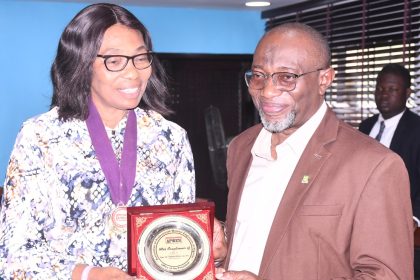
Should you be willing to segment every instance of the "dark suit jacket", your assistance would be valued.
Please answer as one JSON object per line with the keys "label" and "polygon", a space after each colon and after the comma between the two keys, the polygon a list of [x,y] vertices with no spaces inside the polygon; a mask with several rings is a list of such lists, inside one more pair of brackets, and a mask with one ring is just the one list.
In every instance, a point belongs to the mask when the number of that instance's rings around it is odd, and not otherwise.
{"label": "dark suit jacket", "polygon": [[[410,182],[410,189],[413,215],[420,218],[420,116],[407,109],[402,116],[397,126],[390,145],[390,149],[400,155],[404,162],[408,171]],[[375,115],[363,121],[359,126],[360,131],[368,135],[378,119],[378,115]]]}
{"label": "dark suit jacket", "polygon": [[[412,215],[410,204],[408,174],[400,157],[374,140],[339,120],[332,111],[328,110],[322,121],[307,145],[291,177],[274,218],[265,248],[259,272],[261,279],[274,280],[387,279],[413,280],[413,238]],[[234,230],[242,192],[252,159],[251,149],[262,127],[258,125],[247,130],[235,138],[229,145],[227,163],[229,189],[226,227],[229,246],[225,266],[229,263]],[[310,180],[302,180],[304,176]]]}

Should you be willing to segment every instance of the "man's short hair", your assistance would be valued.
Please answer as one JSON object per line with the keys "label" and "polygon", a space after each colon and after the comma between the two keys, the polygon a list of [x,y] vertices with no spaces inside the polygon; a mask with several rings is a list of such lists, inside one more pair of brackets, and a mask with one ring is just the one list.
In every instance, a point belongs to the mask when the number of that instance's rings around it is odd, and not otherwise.
{"label": "man's short hair", "polygon": [[403,66],[399,64],[395,63],[392,63],[385,65],[378,74],[378,78],[383,75],[386,74],[391,74],[399,76],[403,78],[404,84],[406,89],[411,87],[411,76],[409,70],[407,69]]}

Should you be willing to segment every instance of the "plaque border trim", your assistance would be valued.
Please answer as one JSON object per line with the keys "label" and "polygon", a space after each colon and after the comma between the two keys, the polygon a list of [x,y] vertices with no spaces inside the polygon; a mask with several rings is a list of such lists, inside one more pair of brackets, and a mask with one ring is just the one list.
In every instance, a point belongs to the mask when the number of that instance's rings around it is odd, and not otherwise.
{"label": "plaque border trim", "polygon": [[[197,212],[195,222],[201,225],[207,235],[210,245],[210,257],[208,261],[207,266],[198,279],[204,279],[205,275],[214,274],[214,261],[212,253],[213,229],[215,206],[213,201],[201,201],[200,202],[185,204],[173,204],[154,206],[141,206],[127,207],[127,240],[128,246],[127,250],[128,256],[128,275],[137,276],[142,268],[137,259],[137,243],[139,239],[138,227],[144,226],[145,223],[149,223],[150,219],[153,220],[163,216],[179,215],[183,215],[187,217],[192,216],[194,212]],[[151,279],[146,275],[141,279]],[[208,220],[205,219],[204,216],[208,216]]]}

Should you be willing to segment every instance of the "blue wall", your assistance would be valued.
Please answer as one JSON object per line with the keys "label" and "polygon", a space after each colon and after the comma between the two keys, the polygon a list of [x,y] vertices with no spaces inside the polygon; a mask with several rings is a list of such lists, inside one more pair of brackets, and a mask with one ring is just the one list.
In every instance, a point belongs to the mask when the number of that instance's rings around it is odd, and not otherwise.
{"label": "blue wall", "polygon": [[[60,35],[65,26],[78,11],[87,4],[62,2],[0,0],[0,94],[1,98],[0,109],[0,185],[2,185],[6,170],[8,160],[17,134],[23,121],[30,117],[48,110],[52,89],[49,76],[50,66],[53,60]],[[183,53],[215,53],[238,54],[252,53],[258,40],[263,33],[264,23],[258,11],[223,10],[209,9],[161,8],[130,6],[125,6],[131,11],[146,25],[152,36],[155,51],[160,52]]]}

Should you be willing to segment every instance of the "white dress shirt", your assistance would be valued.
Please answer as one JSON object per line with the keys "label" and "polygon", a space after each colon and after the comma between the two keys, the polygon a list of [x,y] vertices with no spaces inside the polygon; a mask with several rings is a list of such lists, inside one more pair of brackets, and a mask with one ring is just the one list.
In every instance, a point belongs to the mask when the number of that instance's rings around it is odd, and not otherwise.
{"label": "white dress shirt", "polygon": [[379,131],[381,121],[384,121],[385,127],[380,140],[380,143],[389,148],[395,131],[398,124],[401,118],[405,111],[404,109],[404,111],[397,115],[391,118],[385,120],[382,116],[383,115],[379,114],[378,120],[372,128],[369,134],[372,138],[375,138]]}
{"label": "white dress shirt", "polygon": [[258,274],[267,239],[270,231],[273,220],[285,190],[304,149],[316,129],[319,125],[327,110],[327,106],[324,102],[313,116],[303,125],[291,135],[282,143],[276,146],[277,159],[273,159],[271,155],[271,143],[272,133],[264,129],[262,129],[255,142],[251,152],[253,158],[241,198],[235,229],[230,262],[229,265],[229,270],[245,270]]}

